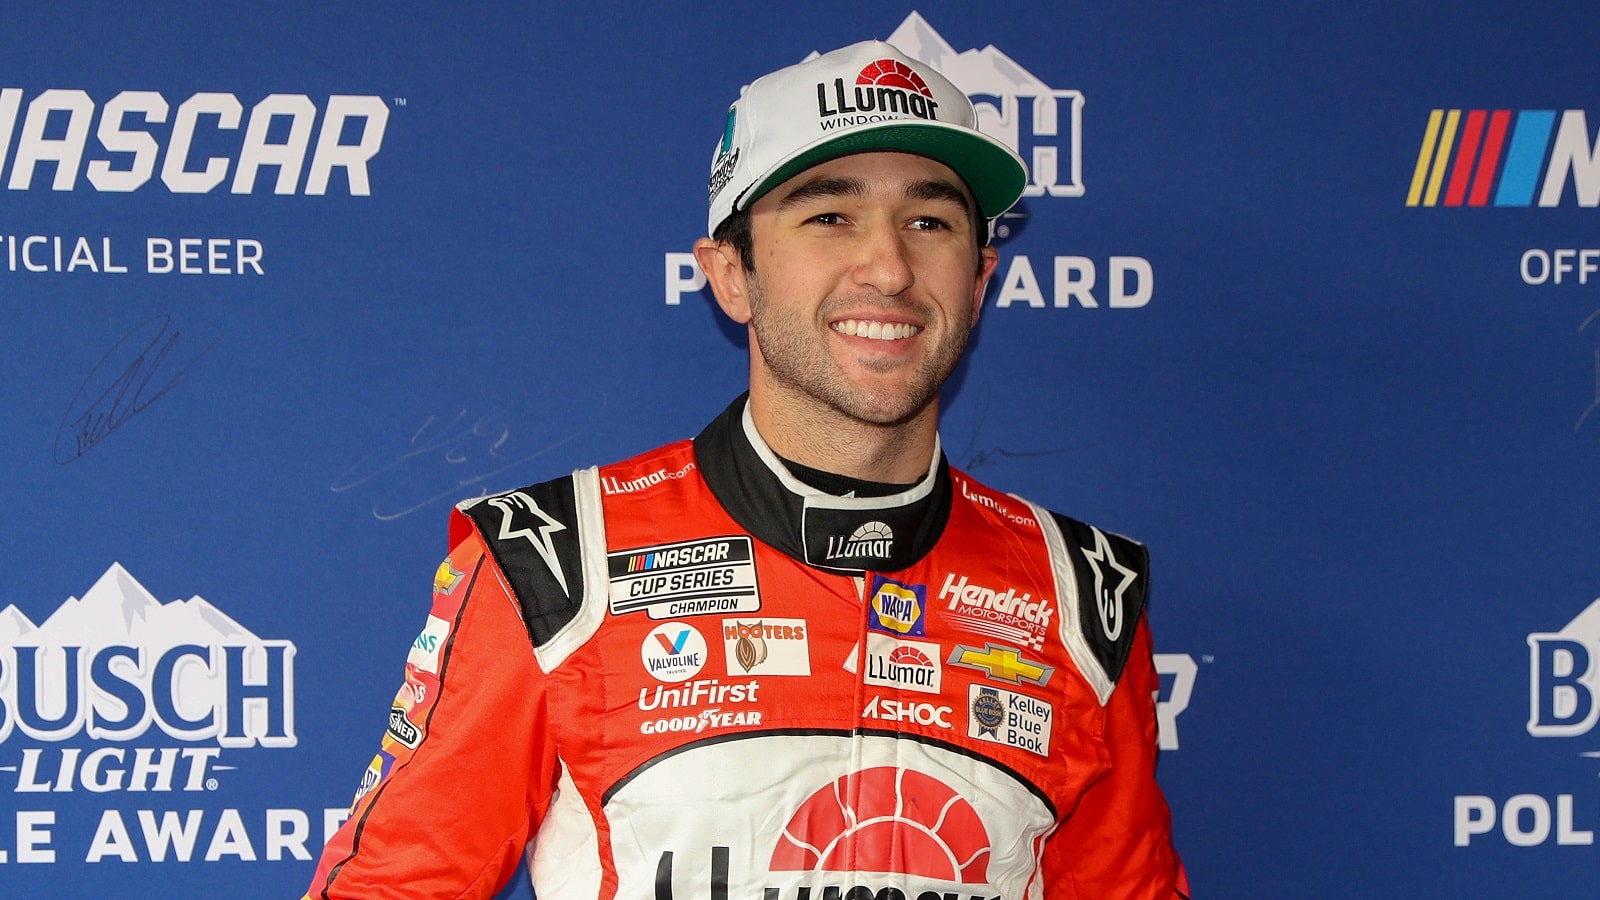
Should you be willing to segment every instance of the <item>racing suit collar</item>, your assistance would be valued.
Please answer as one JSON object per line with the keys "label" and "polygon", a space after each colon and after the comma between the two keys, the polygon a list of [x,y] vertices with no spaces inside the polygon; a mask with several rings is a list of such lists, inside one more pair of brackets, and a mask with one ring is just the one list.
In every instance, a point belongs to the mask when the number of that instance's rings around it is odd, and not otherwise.
{"label": "racing suit collar", "polygon": [[713,494],[731,517],[754,537],[811,566],[848,575],[868,571],[895,572],[910,566],[927,554],[941,536],[948,519],[951,496],[949,467],[937,442],[927,476],[903,492],[880,497],[837,497],[805,484],[790,473],[756,430],[747,402],[748,395],[741,395],[693,441],[697,462]]}

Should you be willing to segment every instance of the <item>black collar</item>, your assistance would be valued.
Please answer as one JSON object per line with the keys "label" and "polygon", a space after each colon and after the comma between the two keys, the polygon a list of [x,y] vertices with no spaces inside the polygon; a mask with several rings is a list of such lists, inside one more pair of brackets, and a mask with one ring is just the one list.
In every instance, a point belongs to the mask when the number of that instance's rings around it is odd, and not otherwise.
{"label": "black collar", "polygon": [[789,473],[756,431],[743,394],[693,440],[697,461],[710,490],[732,518],[752,535],[796,559],[818,568],[849,574],[867,571],[894,572],[909,567],[927,554],[941,536],[948,519],[952,493],[948,465],[937,445],[928,476],[903,492],[881,497],[837,497],[808,486]]}

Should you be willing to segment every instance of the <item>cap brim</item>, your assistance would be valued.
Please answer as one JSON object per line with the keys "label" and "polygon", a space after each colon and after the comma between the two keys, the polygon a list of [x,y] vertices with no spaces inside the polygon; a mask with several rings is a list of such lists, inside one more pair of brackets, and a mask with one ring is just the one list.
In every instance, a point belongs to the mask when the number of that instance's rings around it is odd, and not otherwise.
{"label": "cap brim", "polygon": [[862,152],[881,151],[906,152],[930,158],[949,166],[971,188],[983,218],[994,219],[1017,202],[1028,181],[1023,161],[1006,145],[980,132],[936,122],[903,120],[880,123],[826,138],[802,148],[778,163],[735,203],[735,209],[745,209],[781,183],[814,166],[834,158]]}

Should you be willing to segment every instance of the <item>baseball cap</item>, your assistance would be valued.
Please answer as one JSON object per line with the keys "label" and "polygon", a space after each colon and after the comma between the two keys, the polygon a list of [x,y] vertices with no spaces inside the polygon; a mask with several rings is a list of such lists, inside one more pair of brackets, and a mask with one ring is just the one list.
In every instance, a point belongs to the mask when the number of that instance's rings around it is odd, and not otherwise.
{"label": "baseball cap", "polygon": [[736,210],[744,210],[777,185],[814,165],[840,156],[869,151],[902,151],[928,157],[949,166],[972,190],[983,218],[992,220],[1016,203],[1028,181],[1024,162],[1004,143],[978,130],[975,109],[966,94],[928,64],[911,59],[890,43],[866,40],[767,74],[745,87],[729,111],[723,135],[713,155],[710,176],[708,234]]}

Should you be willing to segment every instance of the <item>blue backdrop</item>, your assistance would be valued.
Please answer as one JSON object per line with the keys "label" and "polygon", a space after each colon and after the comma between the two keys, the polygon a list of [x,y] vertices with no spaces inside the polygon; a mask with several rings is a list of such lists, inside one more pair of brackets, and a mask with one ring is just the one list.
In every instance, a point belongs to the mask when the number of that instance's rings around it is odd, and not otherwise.
{"label": "blue backdrop", "polygon": [[943,67],[1035,168],[1036,184],[1002,229],[1001,266],[970,355],[947,395],[946,449],[980,479],[1146,541],[1156,563],[1151,611],[1164,677],[1162,781],[1198,894],[1213,897],[1591,897],[1600,860],[1600,524],[1600,232],[1600,68],[1596,19],[1559,3],[1163,4],[808,3],[780,15],[740,4],[291,3],[244,9],[197,3],[38,4],[6,11],[0,35],[0,421],[0,563],[0,896],[297,896],[377,745],[410,641],[423,621],[451,504],[692,435],[741,388],[746,359],[684,256],[704,225],[704,172],[739,84],[817,51],[876,36]]}

